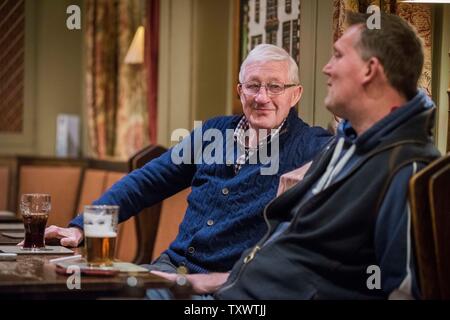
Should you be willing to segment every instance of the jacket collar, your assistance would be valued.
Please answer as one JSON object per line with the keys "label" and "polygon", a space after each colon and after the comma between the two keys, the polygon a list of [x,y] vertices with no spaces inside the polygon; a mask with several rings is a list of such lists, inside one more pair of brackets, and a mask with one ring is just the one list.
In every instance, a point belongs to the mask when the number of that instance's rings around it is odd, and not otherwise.
{"label": "jacket collar", "polygon": [[[423,113],[427,118],[431,115],[425,111],[434,109],[434,104],[424,91],[419,90],[415,97],[402,106],[398,108],[376,123],[361,135],[357,135],[351,124],[348,120],[344,120],[338,127],[337,137],[344,137],[347,143],[354,143],[356,146],[356,152],[364,152],[373,148],[388,137],[396,136],[396,138],[400,138],[398,134],[404,135],[406,127],[416,126],[417,134],[413,134],[412,136],[422,140],[427,138],[433,126],[434,122],[420,120],[411,122],[410,119]],[[421,128],[424,124],[428,128]],[[411,137],[409,129],[407,135]]]}

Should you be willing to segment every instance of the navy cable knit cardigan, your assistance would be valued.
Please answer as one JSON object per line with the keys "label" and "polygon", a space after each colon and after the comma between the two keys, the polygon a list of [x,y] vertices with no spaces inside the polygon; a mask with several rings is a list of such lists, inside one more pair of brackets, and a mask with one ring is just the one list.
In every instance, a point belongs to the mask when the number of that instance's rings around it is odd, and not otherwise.
{"label": "navy cable knit cardigan", "polygon": [[[115,184],[97,200],[93,204],[115,204],[120,206],[119,222],[126,220],[146,207],[150,206],[190,186],[192,190],[188,198],[188,207],[176,238],[166,252],[174,264],[186,266],[191,273],[203,273],[213,271],[229,271],[245,249],[254,245],[264,234],[267,228],[262,215],[263,210],[267,203],[275,197],[280,176],[303,165],[314,157],[331,138],[328,132],[318,127],[310,127],[298,118],[296,111],[292,108],[279,136],[279,169],[276,175],[260,175],[261,164],[246,164],[235,174],[233,165],[219,164],[174,164],[171,160],[171,149],[139,169],[135,170]],[[218,129],[225,135],[225,129],[235,130],[241,116],[226,116],[212,119],[204,123],[201,129],[203,133],[210,128]],[[81,214],[71,221],[70,225],[82,228],[84,219]],[[209,143],[203,141],[203,148]]]}

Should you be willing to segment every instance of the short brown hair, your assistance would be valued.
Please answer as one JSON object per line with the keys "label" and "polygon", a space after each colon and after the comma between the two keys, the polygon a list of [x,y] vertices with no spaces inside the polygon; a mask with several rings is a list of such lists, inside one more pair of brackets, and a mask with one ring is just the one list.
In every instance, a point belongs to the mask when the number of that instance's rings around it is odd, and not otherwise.
{"label": "short brown hair", "polygon": [[362,24],[362,29],[359,40],[355,46],[360,52],[362,59],[366,61],[372,57],[378,58],[383,66],[387,77],[391,85],[398,91],[410,99],[417,93],[417,84],[422,72],[424,61],[423,44],[414,27],[401,18],[397,16],[389,14],[381,13],[381,29],[368,29],[367,22],[370,15],[361,13],[347,12],[346,19],[346,24],[349,26]]}

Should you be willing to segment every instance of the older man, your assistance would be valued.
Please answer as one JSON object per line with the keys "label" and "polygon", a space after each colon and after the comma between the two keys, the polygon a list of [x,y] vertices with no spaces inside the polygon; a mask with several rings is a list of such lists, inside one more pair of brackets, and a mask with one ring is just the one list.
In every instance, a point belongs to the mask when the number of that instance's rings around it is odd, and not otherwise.
{"label": "older man", "polygon": [[[268,230],[262,215],[263,208],[275,196],[280,175],[304,164],[312,159],[330,139],[330,134],[321,128],[312,128],[299,119],[294,106],[298,103],[302,94],[302,88],[299,84],[297,64],[284,50],[272,45],[260,45],[251,51],[241,67],[237,89],[242,103],[244,115],[220,117],[209,120],[197,129],[180,144],[138,170],[132,172],[117,183],[93,204],[108,204],[121,206],[119,220],[123,221],[142,210],[188,187],[192,188],[188,201],[189,205],[179,229],[179,234],[169,247],[152,265],[152,269],[174,272],[180,266],[186,267],[190,273],[199,273],[230,270],[244,250],[254,245]],[[83,218],[81,214],[70,223],[70,228],[49,227],[46,231],[46,238],[59,238],[62,245],[77,246],[83,238]],[[260,174],[269,165],[260,160],[271,151],[269,159],[279,165],[270,174]],[[204,138],[199,145],[196,137],[200,137],[207,132],[216,137],[218,133],[227,143],[218,150],[216,142],[221,139]],[[229,163],[231,149],[233,162]]]}
{"label": "older man", "polygon": [[[269,225],[269,232],[257,244],[242,255],[223,286],[217,289],[227,276],[220,273],[186,276],[197,293],[215,292],[215,297],[222,299],[358,299],[419,297],[414,272],[414,252],[411,247],[410,218],[407,201],[408,182],[411,176],[439,155],[433,144],[432,130],[435,107],[425,93],[416,89],[423,65],[423,51],[421,41],[412,27],[399,17],[381,14],[381,29],[368,30],[366,24],[367,15],[349,13],[348,20],[350,26],[335,44],[333,56],[323,70],[328,77],[328,94],[325,100],[326,108],[345,120],[339,125],[337,139],[313,164],[303,181],[287,191],[267,206],[264,213]],[[171,279],[175,276],[156,273]]]}

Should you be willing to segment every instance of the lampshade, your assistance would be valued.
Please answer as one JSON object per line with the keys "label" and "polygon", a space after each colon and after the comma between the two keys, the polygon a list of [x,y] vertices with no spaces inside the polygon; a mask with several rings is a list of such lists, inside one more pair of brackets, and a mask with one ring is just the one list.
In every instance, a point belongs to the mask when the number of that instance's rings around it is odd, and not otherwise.
{"label": "lampshade", "polygon": [[143,26],[139,26],[135,34],[131,44],[125,57],[125,58],[124,62],[128,64],[142,64],[144,61],[144,28]]}

